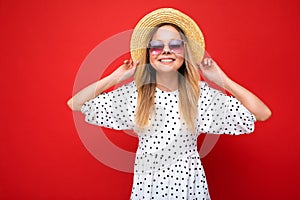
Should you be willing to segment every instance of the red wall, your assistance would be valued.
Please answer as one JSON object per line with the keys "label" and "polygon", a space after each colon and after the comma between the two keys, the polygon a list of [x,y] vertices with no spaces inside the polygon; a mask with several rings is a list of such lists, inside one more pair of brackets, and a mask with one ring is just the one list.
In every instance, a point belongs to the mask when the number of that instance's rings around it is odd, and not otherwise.
{"label": "red wall", "polygon": [[[208,52],[231,77],[253,91],[269,105],[273,112],[271,119],[266,122],[257,124],[255,133],[247,136],[221,136],[216,146],[202,161],[206,171],[211,195],[213,200],[299,199],[299,172],[300,132],[297,126],[299,117],[299,107],[296,103],[299,98],[299,78],[298,74],[300,37],[300,0],[253,0],[249,1],[229,0],[225,1],[217,0],[140,0],[114,1],[32,1],[0,0],[0,46],[1,50],[0,67],[1,101],[0,164],[0,199],[83,199],[87,200],[100,199],[120,200],[129,198],[132,182],[132,174],[118,171],[105,166],[91,155],[82,144],[75,127],[72,112],[66,107],[66,101],[72,94],[76,74],[86,56],[100,43],[111,36],[134,27],[140,17],[157,7],[172,7],[179,8],[197,21],[204,33]],[[121,148],[133,151],[136,147],[136,139],[115,131],[106,131],[107,136]],[[109,67],[110,71],[122,62],[117,60]]]}

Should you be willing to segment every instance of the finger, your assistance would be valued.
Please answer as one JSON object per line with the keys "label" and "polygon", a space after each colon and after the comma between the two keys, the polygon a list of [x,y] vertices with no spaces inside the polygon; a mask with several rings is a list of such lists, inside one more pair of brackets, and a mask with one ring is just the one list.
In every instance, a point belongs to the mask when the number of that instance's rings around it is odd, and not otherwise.
{"label": "finger", "polygon": [[208,60],[206,59],[204,59],[199,65],[200,69],[204,70],[208,68],[209,66]]}
{"label": "finger", "polygon": [[212,64],[212,59],[209,58],[208,61],[208,66],[211,66]]}
{"label": "finger", "polygon": [[200,69],[200,70],[202,73],[204,69],[204,65],[201,63],[199,63],[197,64],[199,69]]}
{"label": "finger", "polygon": [[133,74],[135,74],[137,67],[139,63],[139,61],[137,61],[133,63],[131,70],[133,70]]}
{"label": "finger", "polygon": [[197,63],[197,65],[199,69],[203,69],[204,67],[204,60],[201,62]]}
{"label": "finger", "polygon": [[207,60],[207,66],[210,66],[212,62],[212,59],[210,58],[205,59]]}
{"label": "finger", "polygon": [[131,58],[128,62],[128,67],[130,70],[133,66],[131,65],[133,64]]}
{"label": "finger", "polygon": [[138,66],[139,62],[140,61],[136,61],[133,63],[133,67],[134,67]]}
{"label": "finger", "polygon": [[124,64],[129,64],[129,61],[128,60],[124,60]]}

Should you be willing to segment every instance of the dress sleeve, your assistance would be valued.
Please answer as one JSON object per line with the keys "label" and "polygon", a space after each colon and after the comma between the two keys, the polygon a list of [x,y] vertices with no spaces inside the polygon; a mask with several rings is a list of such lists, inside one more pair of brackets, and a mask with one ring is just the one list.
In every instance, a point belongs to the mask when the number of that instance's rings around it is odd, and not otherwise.
{"label": "dress sleeve", "polygon": [[82,106],[81,111],[85,116],[85,121],[91,124],[101,126],[108,128],[119,130],[130,130],[134,128],[135,103],[136,97],[136,91],[135,82],[130,83],[122,86],[112,91],[107,93],[103,93],[92,99],[88,101]]}
{"label": "dress sleeve", "polygon": [[246,133],[250,133],[254,131],[254,123],[256,120],[255,116],[235,98],[231,96],[228,96],[220,91],[212,88],[205,82],[201,82],[200,86],[201,88],[200,90],[201,92],[198,105],[197,131],[203,133],[226,134],[237,135]]}

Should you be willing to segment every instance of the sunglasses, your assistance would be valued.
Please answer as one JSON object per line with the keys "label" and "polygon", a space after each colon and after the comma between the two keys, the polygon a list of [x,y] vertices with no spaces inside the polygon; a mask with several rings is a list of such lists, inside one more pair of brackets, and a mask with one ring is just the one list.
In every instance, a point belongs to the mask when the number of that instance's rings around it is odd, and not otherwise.
{"label": "sunglasses", "polygon": [[[148,46],[149,49],[151,54],[154,55],[158,55],[162,53],[164,51],[165,45],[162,41],[156,40],[154,40],[150,42]],[[184,41],[176,39],[172,39],[174,40],[169,41],[168,45],[169,49],[172,53],[179,54],[181,54],[183,52],[184,48]]]}

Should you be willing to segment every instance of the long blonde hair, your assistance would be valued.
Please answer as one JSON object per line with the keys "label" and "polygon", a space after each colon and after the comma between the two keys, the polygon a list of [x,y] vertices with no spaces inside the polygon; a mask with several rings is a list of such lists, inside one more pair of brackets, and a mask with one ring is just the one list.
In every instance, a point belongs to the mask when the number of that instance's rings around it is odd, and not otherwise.
{"label": "long blonde hair", "polygon": [[[147,38],[148,42],[152,39],[153,35],[157,30],[160,27],[167,25],[173,26],[180,34],[185,43],[184,47],[185,53],[185,59],[183,65],[178,69],[179,109],[180,115],[184,120],[189,130],[195,131],[195,122],[198,112],[197,106],[200,93],[199,82],[200,78],[199,74],[198,69],[192,59],[191,52],[188,45],[188,40],[185,35],[183,31],[177,26],[173,24],[161,24],[154,28]],[[155,112],[154,101],[156,86],[156,73],[155,69],[151,65],[149,59],[149,49],[144,50],[145,55],[141,61],[140,59],[140,67],[137,68],[135,75],[135,81],[137,86],[138,96],[136,115],[135,122],[137,127],[142,129],[149,125],[149,120],[152,113]]]}

